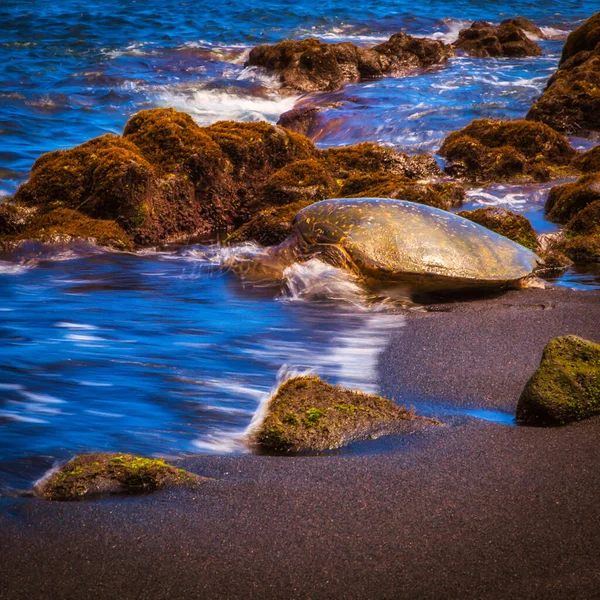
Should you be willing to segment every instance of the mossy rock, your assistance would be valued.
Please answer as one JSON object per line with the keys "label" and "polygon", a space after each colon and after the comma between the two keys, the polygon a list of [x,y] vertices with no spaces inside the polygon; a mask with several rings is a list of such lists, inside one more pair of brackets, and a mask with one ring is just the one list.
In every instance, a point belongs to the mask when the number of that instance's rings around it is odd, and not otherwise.
{"label": "mossy rock", "polygon": [[353,174],[381,172],[402,176],[411,179],[423,179],[442,176],[443,174],[432,156],[428,155],[422,155],[410,156],[371,142],[365,142],[354,145],[330,148],[323,152],[323,158],[334,177],[344,179]]}
{"label": "mossy rock", "polygon": [[523,17],[504,21],[500,25],[496,26],[484,21],[477,21],[468,28],[460,31],[458,39],[453,45],[455,49],[476,57],[515,57],[538,56],[542,54],[542,48],[527,36],[526,31],[533,33],[542,32],[532,23]]}
{"label": "mossy rock", "polygon": [[265,122],[248,122],[220,121],[203,129],[220,148],[232,163],[234,176],[238,177],[242,175],[251,179],[266,172],[271,173],[292,162],[313,158],[317,155],[317,151],[312,141],[302,135],[287,130],[281,127],[275,127]]}
{"label": "mossy rock", "polygon": [[537,236],[529,220],[525,217],[514,213],[506,209],[497,207],[485,207],[476,210],[459,212],[458,215],[479,224],[508,238],[535,252],[538,245]]}
{"label": "mossy rock", "polygon": [[446,169],[450,174],[475,181],[502,180],[529,181],[544,181],[573,173],[573,168],[569,166],[576,153],[565,137],[544,124],[525,120],[507,121],[482,119],[474,121],[462,130],[450,134],[444,141],[439,151],[450,163]]}
{"label": "mossy rock", "polygon": [[38,213],[32,220],[25,229],[12,239],[16,241],[36,241],[45,242],[66,241],[74,239],[79,239],[93,241],[99,245],[124,250],[130,250],[134,247],[128,235],[115,221],[90,218],[77,211],[65,208],[57,208],[48,212]]}
{"label": "mossy rock", "polygon": [[584,208],[576,213],[568,222],[565,228],[566,233],[571,236],[584,235],[600,235],[600,198],[589,204]]}
{"label": "mossy rock", "polygon": [[93,218],[113,219],[125,223],[135,220],[140,205],[148,195],[154,174],[152,166],[148,163],[134,144],[118,136],[107,134],[69,150],[61,150],[44,154],[34,163],[29,181],[19,187],[14,197],[14,201],[32,206],[50,206],[56,202],[67,208],[78,210]]}
{"label": "mossy rock", "polygon": [[546,215],[549,220],[559,223],[566,223],[576,215],[580,211],[584,209],[589,205],[600,200],[600,172],[595,173],[590,173],[579,178],[577,181],[553,187],[550,191],[546,202],[545,209]]}
{"label": "mossy rock", "polygon": [[341,447],[354,441],[388,433],[404,431],[418,423],[435,424],[435,420],[422,418],[382,397],[352,391],[328,384],[315,376],[304,376],[291,379],[281,385],[267,407],[266,417],[254,434],[254,441],[260,446],[281,452],[312,452]]}
{"label": "mossy rock", "polygon": [[173,466],[161,459],[152,459],[126,454],[104,454],[99,453],[78,456],[51,473],[34,487],[34,493],[45,500],[81,500],[95,496],[118,493],[148,493],[166,486],[195,486],[204,478]]}
{"label": "mossy rock", "polygon": [[277,74],[284,90],[305,92],[324,91],[337,91],[347,83],[356,83],[366,79],[370,80],[387,75],[402,75],[419,68],[425,68],[444,63],[452,54],[451,48],[442,42],[423,38],[414,38],[405,34],[396,34],[386,42],[373,48],[363,48],[348,42],[329,44],[313,38],[298,40],[286,40],[273,45],[260,45],[251,50],[246,66],[262,67]]}
{"label": "mossy rock", "polygon": [[583,51],[591,51],[595,49],[600,42],[600,11],[588,19],[579,27],[569,34],[563,48],[560,64],[562,64],[574,56]]}
{"label": "mossy rock", "polygon": [[536,425],[560,425],[594,416],[600,413],[600,344],[570,335],[553,339],[544,349],[540,365],[526,385],[519,399],[517,410],[518,423]]}
{"label": "mossy rock", "polygon": [[265,183],[263,193],[268,204],[279,205],[301,201],[309,201],[316,202],[332,195],[337,186],[334,179],[321,161],[312,159],[295,162],[285,166],[274,173]]}
{"label": "mossy rock", "polygon": [[465,197],[465,189],[458,183],[446,183],[430,184],[418,183],[405,177],[392,175],[384,173],[374,173],[372,174],[350,176],[345,182],[338,194],[339,197],[389,198],[407,200],[447,210],[461,205]]}
{"label": "mossy rock", "polygon": [[600,235],[596,234],[590,235],[580,235],[573,237],[568,237],[559,245],[559,250],[576,263],[595,263],[600,262]]}
{"label": "mossy rock", "polygon": [[270,246],[277,245],[284,241],[292,232],[292,222],[297,213],[307,206],[314,202],[311,200],[303,200],[280,206],[270,207],[259,212],[256,216],[229,235],[225,241],[226,245],[230,245],[247,242],[256,242],[264,246]]}
{"label": "mossy rock", "polygon": [[220,148],[204,130],[196,124],[190,115],[170,108],[166,109],[158,108],[140,111],[127,122],[123,134],[125,139],[133,142],[146,159],[153,165],[162,176],[178,173],[186,173],[196,185],[210,185],[225,167],[225,158]]}
{"label": "mossy rock", "polygon": [[18,203],[13,202],[9,199],[4,199],[0,204],[0,236],[13,236],[22,232],[37,212],[37,208]]}
{"label": "mossy rock", "polygon": [[569,35],[564,46],[559,68],[549,80],[544,92],[528,112],[527,118],[544,122],[558,130],[569,134],[584,135],[600,131],[600,44],[600,13],[597,13]]}
{"label": "mossy rock", "polygon": [[600,172],[600,145],[598,145],[585,152],[584,152],[574,158],[572,165],[576,168],[584,173],[596,172]]}

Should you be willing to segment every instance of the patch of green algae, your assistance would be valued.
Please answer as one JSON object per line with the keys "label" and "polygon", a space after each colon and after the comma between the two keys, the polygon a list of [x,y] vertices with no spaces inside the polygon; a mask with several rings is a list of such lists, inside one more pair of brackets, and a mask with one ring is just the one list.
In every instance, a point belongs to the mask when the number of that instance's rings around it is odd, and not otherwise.
{"label": "patch of green algae", "polygon": [[358,439],[362,439],[396,430],[399,424],[417,421],[428,424],[438,424],[435,420],[418,417],[411,411],[379,396],[349,390],[329,384],[314,376],[304,376],[290,379],[280,386],[275,396],[270,400],[265,419],[254,435],[254,441],[259,445],[273,450],[292,453],[318,451],[340,447]]}
{"label": "patch of green algae", "polygon": [[573,335],[554,338],[544,349],[540,366],[526,384],[517,405],[517,419],[519,423],[535,425],[560,425],[594,416],[600,413],[600,345]]}
{"label": "patch of green algae", "polygon": [[192,486],[197,484],[204,478],[173,466],[161,459],[152,459],[126,454],[104,454],[98,453],[78,456],[67,463],[36,486],[35,491],[39,497],[50,500],[81,500],[87,497],[118,492],[131,493],[151,492],[167,485],[176,486]]}

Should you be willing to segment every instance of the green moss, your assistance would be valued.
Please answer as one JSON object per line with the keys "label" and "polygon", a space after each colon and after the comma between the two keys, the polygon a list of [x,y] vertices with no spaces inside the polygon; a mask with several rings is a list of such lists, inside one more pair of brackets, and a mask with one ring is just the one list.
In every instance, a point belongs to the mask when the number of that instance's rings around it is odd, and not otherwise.
{"label": "green moss", "polygon": [[566,138],[545,124],[522,120],[508,121],[483,119],[474,121],[465,128],[450,134],[444,141],[439,151],[451,164],[446,169],[453,174],[473,180],[516,180],[543,181],[570,173],[572,168],[568,165],[576,153]]}
{"label": "green moss", "polygon": [[518,215],[506,209],[493,207],[487,207],[474,210],[459,212],[458,215],[481,225],[512,240],[533,251],[536,251],[538,245],[536,233],[528,219],[522,215]]}
{"label": "green moss", "polygon": [[517,418],[520,423],[528,424],[551,425],[564,424],[600,414],[600,345],[571,335],[555,338],[545,347],[539,367],[527,383],[519,400],[517,411]]}
{"label": "green moss", "polygon": [[406,430],[407,425],[419,423],[432,424],[437,421],[417,417],[410,411],[380,397],[348,390],[328,384],[313,375],[291,379],[282,384],[269,403],[265,419],[254,435],[255,443],[278,451],[291,452],[316,451],[339,447],[352,441],[387,432]]}
{"label": "green moss", "polygon": [[591,173],[580,177],[577,181],[553,187],[549,193],[545,208],[547,218],[554,222],[565,223],[574,217],[577,213],[596,201],[600,200],[600,172],[596,173]]}
{"label": "green moss", "polygon": [[167,485],[184,486],[196,485],[203,479],[199,476],[171,466],[162,459],[152,459],[126,454],[90,454],[76,457],[36,485],[35,491],[38,496],[50,500],[80,500],[93,495],[120,492],[131,493],[150,492]]}

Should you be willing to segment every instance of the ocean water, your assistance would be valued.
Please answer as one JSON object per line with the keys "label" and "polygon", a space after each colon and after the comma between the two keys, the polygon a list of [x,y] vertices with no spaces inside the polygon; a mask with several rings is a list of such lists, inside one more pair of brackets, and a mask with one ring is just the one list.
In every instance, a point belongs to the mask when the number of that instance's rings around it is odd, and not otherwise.
{"label": "ocean water", "polygon": [[[225,119],[275,121],[296,104],[341,101],[341,106],[327,111],[315,141],[322,147],[372,140],[411,152],[435,151],[446,134],[479,117],[522,118],[556,67],[565,35],[599,8],[589,1],[505,2],[376,0],[357,4],[332,0],[309,4],[288,1],[236,2],[121,0],[83,1],[3,0],[0,11],[0,196],[12,194],[41,153],[71,146],[107,132],[119,133],[131,114],[148,107],[171,106],[188,112],[202,125]],[[198,452],[245,452],[241,438],[277,380],[295,369],[312,371],[354,387],[378,391],[377,358],[395,327],[403,327],[407,308],[368,298],[346,276],[320,263],[294,266],[280,285],[243,283],[224,266],[226,255],[215,246],[196,246],[134,256],[81,247],[31,249],[17,260],[0,264],[0,486],[25,486],[55,462],[87,450],[120,450],[167,456]],[[457,56],[446,67],[426,73],[350,86],[335,94],[299,98],[280,95],[276,79],[242,65],[251,46],[284,38],[314,36],[324,40],[374,44],[399,31],[450,41],[474,19],[498,21],[520,14],[534,20],[551,39],[542,41],[542,58],[480,60]],[[468,207],[497,204],[527,214],[540,233],[556,229],[542,217],[549,185],[501,186],[470,190]],[[599,287],[599,272],[573,270],[555,283],[583,288]],[[489,416],[482,410],[477,416],[508,423],[509,416]]]}

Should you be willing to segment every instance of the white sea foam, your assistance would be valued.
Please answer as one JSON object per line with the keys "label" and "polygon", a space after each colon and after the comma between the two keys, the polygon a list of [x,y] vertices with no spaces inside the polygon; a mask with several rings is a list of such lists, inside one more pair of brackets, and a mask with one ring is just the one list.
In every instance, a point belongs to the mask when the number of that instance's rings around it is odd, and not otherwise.
{"label": "white sea foam", "polygon": [[[540,26],[540,28],[546,39],[556,40],[565,39],[569,35],[570,31],[557,28]],[[537,39],[536,36],[529,34],[527,35],[533,39]]]}
{"label": "white sea foam", "polygon": [[4,261],[0,261],[0,274],[20,274],[26,271],[27,267],[23,265]]}
{"label": "white sea foam", "polygon": [[[292,109],[299,97],[291,96],[282,97],[278,95],[275,89],[268,89],[259,95],[253,95],[242,88],[218,89],[211,89],[204,86],[184,87],[168,86],[157,91],[156,96],[159,104],[166,107],[171,107],[188,113],[201,125],[207,125],[220,120],[253,121],[266,121],[275,124],[282,113]],[[241,73],[240,78],[250,78],[249,73]],[[276,87],[272,80],[269,86]]]}
{"label": "white sea foam", "polygon": [[427,36],[432,39],[440,40],[446,43],[453,43],[458,39],[459,33],[462,30],[470,27],[473,22],[472,20],[464,20],[447,18],[443,19],[444,29]]}

